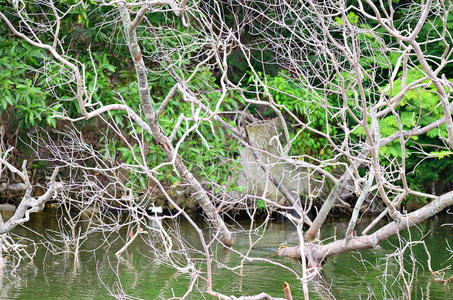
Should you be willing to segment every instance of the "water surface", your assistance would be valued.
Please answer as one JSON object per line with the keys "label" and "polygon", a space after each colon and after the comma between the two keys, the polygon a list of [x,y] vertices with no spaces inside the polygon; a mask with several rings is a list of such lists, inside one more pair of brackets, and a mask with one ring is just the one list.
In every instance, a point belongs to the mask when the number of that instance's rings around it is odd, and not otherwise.
{"label": "water surface", "polygon": [[[75,263],[73,253],[62,253],[54,256],[44,247],[40,247],[33,261],[26,260],[10,274],[10,269],[4,271],[0,277],[0,299],[109,299],[109,290],[118,291],[120,286],[128,295],[146,299],[164,299],[174,296],[183,296],[188,284],[187,276],[178,273],[164,264],[153,261],[148,246],[144,241],[137,239],[123,256],[123,260],[119,263],[114,254],[118,245],[100,244],[101,238],[90,238],[82,246],[79,262]],[[401,279],[396,276],[400,271],[398,262],[389,256],[396,250],[396,246],[405,245],[409,236],[413,241],[425,235],[426,244],[432,256],[432,266],[434,270],[448,268],[451,264],[451,253],[447,250],[448,244],[453,247],[453,227],[440,225],[452,220],[450,216],[446,215],[428,221],[398,238],[393,238],[376,249],[347,253],[330,258],[324,266],[324,281],[319,281],[316,286],[310,285],[310,299],[403,299],[407,291]],[[263,262],[254,262],[245,264],[244,278],[219,265],[214,266],[214,289],[225,294],[238,296],[257,294],[263,291],[275,297],[284,297],[282,290],[283,282],[289,282],[295,299],[303,299],[300,285],[290,272]],[[447,285],[433,281],[426,266],[427,257],[423,245],[417,245],[406,251],[404,267],[412,276],[411,299],[453,299],[453,284]],[[282,243],[292,243],[296,236],[295,228],[289,223],[274,222],[268,225],[266,234],[251,253],[252,257],[266,257],[300,271],[300,261],[275,256],[271,250]],[[54,212],[45,212],[34,215],[29,224],[37,233],[52,237],[50,230],[57,228]],[[322,230],[321,239],[335,235],[341,239],[347,226],[346,221],[330,221]],[[218,247],[215,254],[221,262],[228,266],[239,265],[240,258],[232,252]],[[238,234],[236,238],[235,249],[243,253],[248,249],[248,237],[244,234]],[[190,241],[196,241],[197,237],[187,224],[182,223],[180,229],[184,237]],[[24,228],[18,228],[16,232],[31,238],[39,238],[32,232]],[[201,295],[195,292],[189,299],[203,299]],[[453,270],[447,270],[448,277],[453,275]],[[203,288],[202,281],[199,288]]]}

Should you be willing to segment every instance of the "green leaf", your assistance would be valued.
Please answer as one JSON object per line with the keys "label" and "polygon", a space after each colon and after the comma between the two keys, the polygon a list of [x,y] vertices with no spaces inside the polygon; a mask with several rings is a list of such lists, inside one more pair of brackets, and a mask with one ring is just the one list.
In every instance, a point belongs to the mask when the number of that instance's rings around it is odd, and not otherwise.
{"label": "green leaf", "polygon": [[430,156],[431,155],[439,159],[444,159],[442,158],[448,157],[453,154],[453,152],[449,151],[436,151],[438,152],[433,151],[435,152],[430,152]]}

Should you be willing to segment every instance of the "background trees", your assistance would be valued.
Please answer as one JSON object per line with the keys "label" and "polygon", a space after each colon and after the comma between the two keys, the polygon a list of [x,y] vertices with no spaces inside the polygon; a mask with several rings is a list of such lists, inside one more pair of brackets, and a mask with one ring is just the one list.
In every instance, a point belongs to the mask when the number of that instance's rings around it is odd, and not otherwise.
{"label": "background trees", "polygon": [[[135,238],[146,231],[155,257],[192,276],[188,294],[201,280],[206,282],[206,293],[227,299],[213,288],[211,267],[216,258],[214,244],[220,242],[248,262],[257,259],[235,251],[232,231],[250,233],[250,249],[255,243],[254,227],[265,226],[273,212],[285,215],[299,231],[295,246],[280,249],[278,254],[300,257],[302,272],[293,271],[308,294],[306,285],[318,272],[327,257],[346,251],[375,247],[383,240],[440,212],[453,204],[452,183],[448,169],[452,163],[453,125],[451,114],[451,3],[441,1],[382,3],[377,6],[373,1],[273,1],[70,1],[29,3],[25,1],[14,1],[0,13],[3,24],[1,74],[3,80],[1,104],[6,122],[5,139],[12,143],[21,136],[42,157],[61,167],[65,185],[58,198],[63,208],[79,214],[67,214],[72,246],[77,251],[81,234],[76,232],[81,212],[93,211],[84,239],[92,232],[116,232],[126,226],[131,234],[119,256]],[[345,238],[325,245],[316,238],[333,206],[352,216]],[[264,189],[238,184],[244,164],[244,151],[249,151]],[[174,227],[158,222],[156,229],[148,221],[176,222],[179,216],[186,218],[198,234],[200,247],[184,239]],[[200,208],[213,231],[205,234],[187,212],[184,206],[190,201]],[[377,214],[364,232],[354,233],[358,219],[365,211]],[[269,138],[257,143],[251,130],[263,122],[270,128]],[[158,192],[171,214],[164,217],[148,212],[148,208],[159,205],[155,198]],[[276,168],[303,182],[303,190],[295,189],[275,172]],[[233,222],[237,211],[251,220],[248,229]],[[45,134],[39,130],[29,130],[39,124],[55,131]],[[378,221],[385,217],[388,224],[371,233]],[[264,215],[264,224],[255,224],[258,212]],[[278,190],[279,198],[269,197],[270,188]],[[190,196],[190,200],[179,201],[178,193]],[[112,211],[124,211],[125,218],[117,217]],[[203,264],[196,263],[196,255],[203,257]],[[270,259],[262,258],[266,262],[281,267]]]}

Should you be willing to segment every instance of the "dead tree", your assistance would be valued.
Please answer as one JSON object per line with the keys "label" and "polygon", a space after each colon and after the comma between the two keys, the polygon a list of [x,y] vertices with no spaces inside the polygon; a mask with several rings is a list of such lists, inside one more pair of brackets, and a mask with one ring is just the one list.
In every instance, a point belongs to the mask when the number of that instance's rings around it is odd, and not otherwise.
{"label": "dead tree", "polygon": [[[254,234],[256,207],[247,201],[262,201],[288,218],[297,230],[296,246],[279,249],[279,254],[301,258],[301,273],[268,258],[257,258],[228,248],[243,261],[240,266],[231,267],[232,271],[242,268],[244,262],[262,261],[290,271],[300,282],[308,299],[307,282],[314,278],[328,257],[348,251],[376,247],[384,240],[441,212],[453,204],[453,191],[438,195],[409,185],[406,155],[410,144],[422,158],[430,158],[429,146],[417,142],[417,138],[437,130],[437,148],[450,156],[453,139],[451,84],[444,71],[452,61],[451,36],[447,26],[437,27],[438,23],[447,24],[452,7],[451,1],[429,1],[398,6],[388,3],[358,0],[354,6],[345,1],[253,1],[127,1],[98,1],[100,7],[111,9],[111,23],[121,30],[118,45],[127,45],[128,59],[133,62],[138,90],[137,107],[128,106],[119,92],[116,102],[104,105],[93,96],[96,87],[89,87],[85,71],[88,64],[96,69],[93,61],[81,61],[67,54],[59,23],[73,7],[69,5],[64,12],[51,1],[42,1],[42,13],[29,18],[26,2],[18,1],[0,17],[15,35],[35,47],[46,50],[50,60],[61,68],[65,81],[81,111],[81,117],[70,117],[63,111],[55,117],[74,123],[94,118],[101,120],[133,151],[131,143],[138,146],[140,156],[127,166],[114,161],[106,161],[75,134],[71,138],[79,153],[86,152],[96,167],[89,167],[54,144],[54,158],[70,169],[83,170],[83,178],[91,178],[79,186],[87,194],[98,191],[90,205],[105,196],[130,213],[127,225],[132,235],[119,253],[119,258],[130,243],[145,231],[154,233],[155,241],[148,241],[155,256],[179,271],[191,275],[191,280],[185,297],[193,291],[200,281],[207,282],[205,292],[221,299],[237,299],[217,292],[212,285],[215,240],[220,240],[226,248],[233,245],[233,235],[218,212],[223,208],[241,206],[248,214],[252,225],[244,231],[249,234],[250,250],[260,237]],[[201,179],[189,171],[179,149],[190,133],[208,142],[198,129],[201,123],[221,127],[245,149],[251,153],[263,174],[264,191],[260,194],[216,196],[208,191],[202,181],[217,184],[208,178]],[[176,220],[174,229],[150,226],[148,221],[166,219],[145,213],[144,202],[134,199],[132,187],[122,198],[109,194],[102,182],[94,184],[90,172],[96,172],[122,184],[115,172],[121,168],[147,176],[159,189],[177,212],[168,219],[175,220],[178,215],[184,216],[197,232],[202,249],[196,249],[179,234]],[[247,109],[250,105],[269,110],[278,121],[280,127],[268,142],[278,150],[274,152],[255,146],[246,128],[234,126],[221,110],[232,91],[245,103],[239,110],[229,112],[239,124],[265,117],[251,115]],[[169,164],[183,182],[191,188],[209,223],[215,228],[215,233],[207,237],[189,215],[177,205],[156,176],[158,169]],[[346,195],[355,197],[351,217],[345,238],[324,245],[317,237],[331,210],[336,204],[344,204]],[[401,107],[408,97],[419,97],[423,93],[430,93],[440,114],[435,120],[423,122],[423,103],[415,101],[411,125],[403,120]],[[290,189],[271,170],[284,162],[308,178],[304,198]],[[159,122],[168,105],[176,99],[191,104],[191,115],[180,114],[171,134],[166,134]],[[322,160],[319,153],[293,153],[292,149],[300,136],[306,133],[325,142],[332,156]],[[160,103],[153,103],[148,78],[154,71],[176,82]],[[167,32],[179,38],[180,31],[170,26],[165,33],[148,19],[151,14],[161,14],[167,19],[174,18],[188,30],[174,44],[166,43]],[[147,147],[142,141],[142,132],[150,134],[167,159],[154,167],[142,160]],[[270,65],[285,71],[282,76],[302,93],[294,94],[271,84],[266,73]],[[362,206],[374,204],[382,211],[360,235],[355,232]],[[198,88],[192,83],[204,68],[218,73],[218,89]],[[247,70],[249,80],[233,80],[229,55],[239,54]],[[400,207],[405,198],[414,196],[426,198],[430,202],[409,214]],[[132,125],[132,137],[127,137],[113,118],[108,117],[111,111],[122,111],[124,119]],[[317,195],[315,180],[322,186],[330,183],[333,187],[317,208],[313,203]],[[276,99],[275,92],[282,93],[305,106],[305,110],[296,112],[290,105]],[[207,269],[198,267],[190,255],[194,252],[203,254]],[[435,43],[443,48],[442,54],[434,58],[427,49]],[[314,126],[313,114],[320,111],[325,126]],[[280,192],[283,201],[270,198],[268,192],[271,186]],[[392,132],[384,132],[384,123],[389,117],[396,126]],[[400,156],[385,153],[385,146],[397,145]],[[213,106],[207,105],[203,100],[214,91],[217,98]],[[387,214],[389,223],[367,235]],[[143,39],[154,40],[153,51],[145,48]],[[407,13],[407,19],[396,20],[395,11]],[[418,38],[423,27],[430,30],[423,41]],[[273,299],[264,293],[247,299]],[[52,36],[52,42],[42,42],[41,35]],[[92,226],[105,229],[100,218]],[[148,66],[147,60],[159,66],[156,71]],[[264,52],[273,58],[266,62]],[[102,21],[98,28],[105,30]],[[79,203],[82,211],[86,203]],[[416,80],[410,77],[417,72]],[[288,214],[291,209],[297,216]]]}

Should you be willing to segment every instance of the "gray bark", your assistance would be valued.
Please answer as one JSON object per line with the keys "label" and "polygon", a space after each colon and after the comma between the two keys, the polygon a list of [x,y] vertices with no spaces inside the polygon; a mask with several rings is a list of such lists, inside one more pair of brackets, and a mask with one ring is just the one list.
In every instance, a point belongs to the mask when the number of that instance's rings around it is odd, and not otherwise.
{"label": "gray bark", "polygon": [[25,178],[25,183],[27,187],[25,194],[23,198],[18,206],[15,211],[13,216],[5,222],[0,224],[0,235],[11,231],[17,226],[22,224],[28,222],[30,217],[30,213],[37,212],[41,211],[44,207],[47,202],[52,199],[56,192],[62,188],[62,183],[54,181],[58,172],[58,168],[55,169],[53,173],[50,181],[48,190],[41,196],[37,198],[37,199],[31,196],[32,191],[32,187],[29,181],[25,171],[21,172],[17,169],[5,161],[1,159],[0,161],[4,164],[9,168],[11,172],[19,174],[22,178]]}
{"label": "gray bark", "polygon": [[305,234],[305,239],[309,240],[313,240],[316,236],[324,222],[330,210],[334,206],[336,198],[339,198],[343,191],[343,186],[345,182],[349,180],[350,176],[347,170],[339,181],[334,187],[323,204],[315,219],[314,219],[312,224]]}
{"label": "gray bark", "polygon": [[345,238],[350,238],[353,234],[357,221],[362,204],[368,194],[369,189],[370,189],[374,179],[374,173],[371,169],[368,174],[368,178],[359,198],[356,203],[349,223],[346,231]]}
{"label": "gray bark", "polygon": [[177,154],[173,146],[168,138],[163,132],[158,122],[158,116],[153,109],[148,83],[147,70],[143,60],[135,29],[131,27],[132,24],[128,10],[124,3],[120,2],[118,6],[126,35],[128,48],[133,59],[136,71],[139,91],[140,103],[145,115],[145,118],[150,127],[151,133],[156,142],[161,148],[169,160],[173,162],[176,170],[182,179],[190,185],[196,195],[200,205],[209,220],[215,227],[219,231],[220,239],[226,246],[233,246],[233,238],[231,233],[226,226],[223,220],[217,212],[207,193],[203,188],[200,183],[187,168],[182,161],[181,157]]}
{"label": "gray bark", "polygon": [[[312,243],[306,243],[305,246],[306,255],[311,266],[320,267],[323,261],[329,257],[350,251],[366,249],[377,247],[379,243],[400,232],[412,226],[419,224],[425,220],[439,213],[448,207],[453,205],[453,190],[442,195],[423,207],[409,214],[402,216],[398,222],[394,221],[381,228],[370,235],[353,237],[349,239],[342,239],[323,245]],[[281,248],[277,253],[283,256],[300,257],[300,246]]]}

